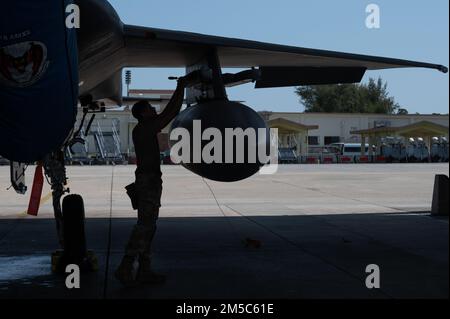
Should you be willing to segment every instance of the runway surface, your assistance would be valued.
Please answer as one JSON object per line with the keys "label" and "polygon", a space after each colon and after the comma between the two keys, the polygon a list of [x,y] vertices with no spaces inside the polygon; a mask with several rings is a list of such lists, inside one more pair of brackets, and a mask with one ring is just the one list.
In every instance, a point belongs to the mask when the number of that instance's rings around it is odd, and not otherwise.
{"label": "runway surface", "polygon": [[[68,290],[64,285],[65,278],[51,274],[50,253],[58,248],[50,199],[43,204],[38,217],[30,217],[23,214],[27,207],[29,194],[22,196],[6,190],[9,185],[9,167],[0,167],[0,298],[317,298],[448,298],[449,281],[448,274],[448,218],[436,218],[429,215],[435,174],[449,174],[449,164],[386,164],[382,165],[303,165],[281,166],[275,175],[259,175],[238,183],[226,184],[207,181],[178,166],[163,166],[164,190],[158,231],[154,244],[154,269],[168,275],[168,282],[162,286],[123,289],[112,275],[120,260],[124,245],[136,219],[124,190],[125,186],[133,181],[133,166],[68,167],[71,193],[83,194],[86,207],[86,226],[88,246],[97,253],[100,263],[100,271],[81,275],[81,290]],[[379,265],[381,273],[381,289],[366,288],[366,267],[369,263]],[[31,188],[34,166],[27,170],[27,184]],[[262,243],[260,248],[246,245],[246,238]],[[108,237],[111,229],[111,248],[108,252]],[[50,192],[46,185],[43,196]]]}

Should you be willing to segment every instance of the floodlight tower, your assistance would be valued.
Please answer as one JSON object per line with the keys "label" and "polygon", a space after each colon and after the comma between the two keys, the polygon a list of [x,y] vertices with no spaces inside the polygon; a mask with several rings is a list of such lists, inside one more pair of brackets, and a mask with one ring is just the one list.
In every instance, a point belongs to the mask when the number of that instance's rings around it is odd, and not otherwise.
{"label": "floodlight tower", "polygon": [[125,82],[127,86],[127,95],[129,98],[129,89],[131,82],[132,75],[130,70],[127,70],[125,73]]}

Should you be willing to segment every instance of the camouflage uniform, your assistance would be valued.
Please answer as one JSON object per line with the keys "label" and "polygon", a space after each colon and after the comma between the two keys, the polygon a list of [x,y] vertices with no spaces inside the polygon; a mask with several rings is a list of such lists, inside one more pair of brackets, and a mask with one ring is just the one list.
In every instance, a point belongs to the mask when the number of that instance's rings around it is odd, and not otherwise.
{"label": "camouflage uniform", "polygon": [[[162,189],[162,178],[160,152],[158,138],[158,133],[171,122],[180,111],[183,101],[186,82],[184,78],[178,80],[177,88],[168,104],[162,113],[158,115],[148,102],[138,102],[133,107],[133,116],[139,120],[132,133],[132,137],[135,150],[137,163],[135,189],[137,199],[138,221],[133,230],[125,250],[125,255],[115,274],[116,278],[126,285],[135,283],[132,272],[134,263],[138,257],[139,266],[136,278],[140,283],[163,283],[166,276],[155,274],[151,269],[151,244],[157,228],[156,223],[159,216],[159,212]],[[136,202],[131,195],[133,207]]]}
{"label": "camouflage uniform", "polygon": [[157,227],[156,223],[159,216],[159,208],[161,207],[162,179],[162,175],[160,167],[160,153],[157,136],[159,129],[158,124],[150,120],[145,120],[139,122],[133,131],[133,138],[137,159],[137,163],[135,187],[135,191],[137,199],[138,221],[134,227],[128,242],[125,248],[125,255],[120,266],[116,272],[116,277],[126,285],[133,284],[134,280],[132,273],[133,264],[137,259],[139,264],[137,276],[137,280],[141,282],[160,282],[162,278],[155,275],[151,269],[151,246]]}
{"label": "camouflage uniform", "polygon": [[125,254],[132,257],[143,256],[150,258],[151,252],[151,244],[155,234],[157,227],[156,223],[159,216],[159,209],[161,206],[162,183],[151,176],[137,172],[136,177],[136,186],[138,201],[138,220],[137,225],[135,225],[125,250]]}

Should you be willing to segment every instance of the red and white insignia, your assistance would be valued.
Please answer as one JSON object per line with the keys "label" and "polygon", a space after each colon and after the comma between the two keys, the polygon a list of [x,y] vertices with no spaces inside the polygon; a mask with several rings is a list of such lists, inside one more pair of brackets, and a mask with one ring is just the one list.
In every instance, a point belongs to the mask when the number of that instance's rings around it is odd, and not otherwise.
{"label": "red and white insignia", "polygon": [[32,85],[38,81],[46,71],[49,63],[47,60],[47,48],[43,43],[35,41],[27,41],[3,47],[0,47],[0,84],[15,87],[24,87]]}

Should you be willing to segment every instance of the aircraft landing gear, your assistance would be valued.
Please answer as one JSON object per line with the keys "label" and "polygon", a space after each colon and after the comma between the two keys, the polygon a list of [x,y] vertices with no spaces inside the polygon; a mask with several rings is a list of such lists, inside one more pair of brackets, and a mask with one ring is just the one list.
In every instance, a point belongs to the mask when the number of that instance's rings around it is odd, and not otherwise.
{"label": "aircraft landing gear", "polygon": [[58,273],[64,273],[67,265],[72,264],[79,265],[81,270],[88,271],[96,271],[98,268],[98,262],[96,257],[93,252],[87,251],[86,244],[84,223],[85,219],[84,204],[81,195],[69,195],[64,198],[61,205],[61,199],[65,193],[71,192],[67,187],[67,179],[64,161],[64,153],[60,151],[50,154],[44,161],[45,174],[48,178],[51,185],[53,201],[53,206],[56,223],[56,228],[59,242],[61,249],[52,254],[52,271]]}

